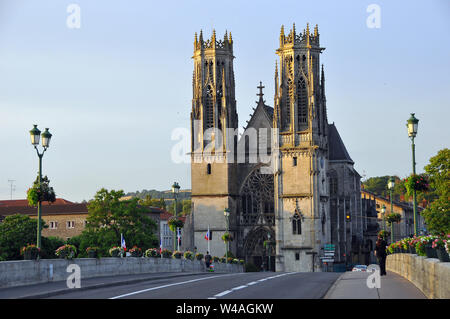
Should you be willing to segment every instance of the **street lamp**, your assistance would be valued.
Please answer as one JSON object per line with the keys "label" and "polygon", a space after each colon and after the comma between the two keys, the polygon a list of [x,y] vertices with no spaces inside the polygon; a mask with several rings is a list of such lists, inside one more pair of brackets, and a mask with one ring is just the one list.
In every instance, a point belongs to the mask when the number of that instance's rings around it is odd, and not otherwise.
{"label": "street lamp", "polygon": [[[175,220],[177,217],[177,197],[179,193],[180,187],[178,183],[177,182],[174,182],[173,186],[172,184],[172,192],[174,196],[174,204]],[[177,236],[178,229],[177,228],[174,235],[173,248],[174,246],[174,251],[176,250],[176,246]]]}
{"label": "street lamp", "polygon": [[[416,137],[418,129],[418,124],[419,120],[413,115],[416,113],[411,113],[411,116],[407,121],[408,136],[411,138],[412,144],[412,158],[413,172],[414,176],[416,174],[415,165],[415,149],[414,138]],[[416,191],[414,188],[413,195],[413,203],[414,225],[414,233],[417,237],[417,206],[416,195]]]}
{"label": "street lamp", "polygon": [[381,207],[381,211],[383,216],[383,230],[386,230],[386,219],[385,217],[386,207],[383,203],[382,209]]}
{"label": "street lamp", "polygon": [[[42,179],[42,159],[45,152],[49,146],[52,135],[47,127],[41,135],[41,131],[37,127],[37,125],[33,125],[33,129],[29,131],[31,139],[31,142],[35,149],[37,153],[39,160],[39,170],[38,175],[39,183],[39,187],[41,187]],[[42,226],[41,219],[41,213],[42,207],[40,197],[38,201],[37,232],[37,241],[36,246],[41,249],[41,230]],[[42,138],[42,144],[43,150],[41,154],[37,147],[39,143],[40,138]]]}
{"label": "street lamp", "polygon": [[[228,208],[225,208],[224,210],[224,214],[226,222],[226,231],[228,234],[229,230],[229,218],[230,212]],[[226,253],[225,255],[226,259],[226,263],[228,263],[228,254],[229,246],[229,242],[227,239],[226,244]]]}

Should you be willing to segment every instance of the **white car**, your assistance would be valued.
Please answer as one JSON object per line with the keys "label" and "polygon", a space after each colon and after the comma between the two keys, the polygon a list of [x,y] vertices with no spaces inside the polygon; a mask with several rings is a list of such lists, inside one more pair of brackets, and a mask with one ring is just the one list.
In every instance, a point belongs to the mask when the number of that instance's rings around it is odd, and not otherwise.
{"label": "white car", "polygon": [[355,272],[366,272],[367,270],[367,266],[365,265],[355,265],[352,270],[353,272],[357,271]]}

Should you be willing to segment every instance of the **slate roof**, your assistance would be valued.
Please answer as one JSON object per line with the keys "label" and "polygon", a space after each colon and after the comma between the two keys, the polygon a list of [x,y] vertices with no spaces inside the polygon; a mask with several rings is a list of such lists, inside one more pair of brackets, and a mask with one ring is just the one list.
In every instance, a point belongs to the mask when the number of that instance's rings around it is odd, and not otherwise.
{"label": "slate roof", "polygon": [[329,160],[336,161],[340,161],[349,162],[352,164],[354,164],[353,160],[351,159],[341,138],[337,129],[334,124],[328,124],[328,129],[329,151]]}

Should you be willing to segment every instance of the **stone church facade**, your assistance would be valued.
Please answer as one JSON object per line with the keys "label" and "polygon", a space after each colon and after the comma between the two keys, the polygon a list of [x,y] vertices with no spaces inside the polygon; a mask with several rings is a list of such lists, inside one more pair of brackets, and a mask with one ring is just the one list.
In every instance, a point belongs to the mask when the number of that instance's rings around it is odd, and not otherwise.
{"label": "stone church facade", "polygon": [[[311,33],[308,24],[303,32],[298,33],[294,25],[287,36],[282,26],[276,53],[280,59],[275,68],[275,91],[273,107],[266,105],[263,96],[263,85],[259,84],[259,100],[242,134],[238,133],[238,118],[236,106],[233,61],[233,41],[231,33],[226,33],[223,39],[217,39],[214,30],[210,39],[204,40],[202,32],[195,34],[194,49],[193,95],[191,117],[191,157],[192,213],[186,229],[190,229],[189,246],[196,247],[197,251],[206,252],[209,243],[211,255],[221,256],[225,255],[226,247],[221,237],[228,230],[233,239],[228,246],[233,255],[266,269],[281,271],[322,271],[324,266],[320,259],[325,244],[336,244],[335,263],[348,261],[353,246],[358,246],[363,239],[363,225],[361,211],[360,178],[334,124],[328,124],[324,68],[320,64],[320,56],[324,48],[320,46],[318,26]],[[204,239],[208,228],[213,236],[209,242]],[[225,208],[229,213],[228,220],[224,213]]]}

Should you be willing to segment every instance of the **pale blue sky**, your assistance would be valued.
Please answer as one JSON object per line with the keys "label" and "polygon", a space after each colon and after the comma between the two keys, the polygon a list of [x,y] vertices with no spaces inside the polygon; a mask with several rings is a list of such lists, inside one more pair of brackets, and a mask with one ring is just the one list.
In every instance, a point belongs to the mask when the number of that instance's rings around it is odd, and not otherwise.
{"label": "pale blue sky", "polygon": [[[194,33],[202,29],[208,38],[214,26],[219,37],[227,30],[233,32],[237,105],[241,127],[245,124],[255,104],[259,80],[265,85],[265,102],[273,107],[275,53],[281,25],[288,31],[295,21],[297,30],[303,30],[307,23],[319,25],[321,45],[326,47],[320,61],[325,65],[328,120],[335,123],[360,174],[368,177],[394,174],[404,177],[411,172],[411,148],[404,124],[413,111],[420,120],[416,143],[418,172],[422,171],[429,158],[445,147],[450,139],[450,80],[450,1],[173,1],[51,0],[47,1],[0,0],[0,199],[10,199],[8,179],[16,180],[15,199],[24,198],[37,172],[38,159],[30,143],[28,132],[35,123],[42,129],[48,126],[53,134],[52,145],[44,157],[44,174],[48,175],[58,196],[75,201],[92,198],[96,191],[102,187],[132,191],[146,189],[168,189],[175,179],[184,188],[190,188],[190,165],[171,162],[171,150],[176,141],[171,141],[171,132],[178,127],[188,127],[192,95],[192,58]],[[81,29],[70,29],[66,27],[67,5],[77,3],[81,9]],[[381,29],[371,29],[366,26],[367,6],[376,3],[381,7]]]}

